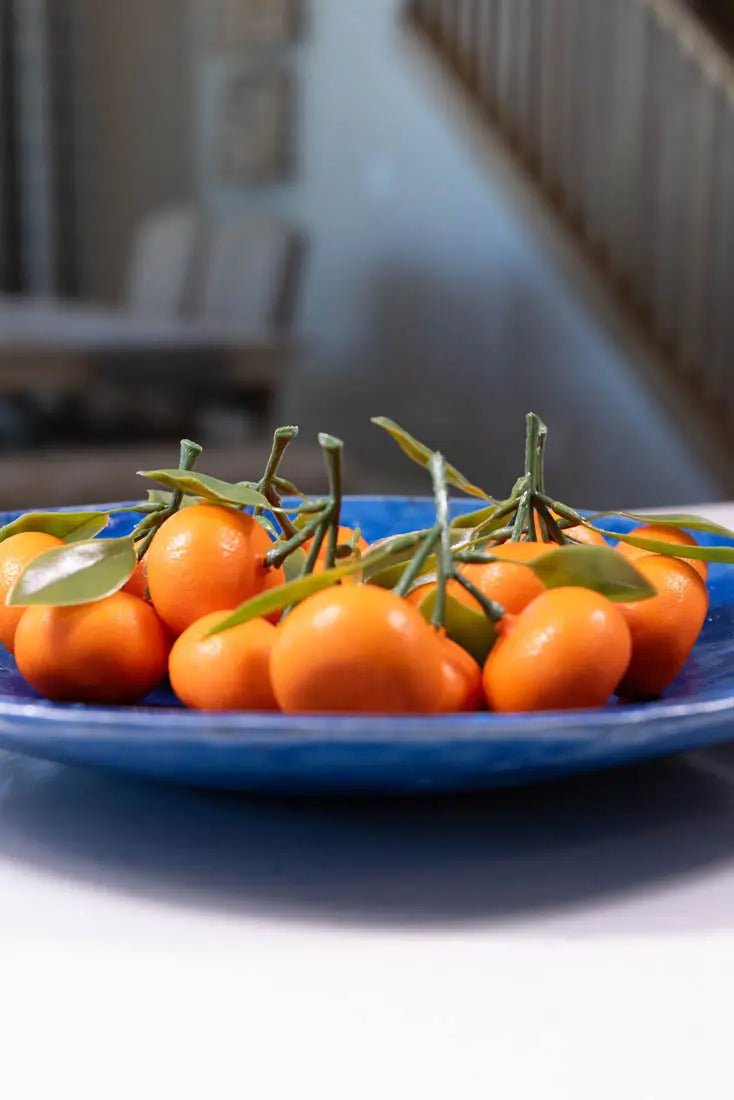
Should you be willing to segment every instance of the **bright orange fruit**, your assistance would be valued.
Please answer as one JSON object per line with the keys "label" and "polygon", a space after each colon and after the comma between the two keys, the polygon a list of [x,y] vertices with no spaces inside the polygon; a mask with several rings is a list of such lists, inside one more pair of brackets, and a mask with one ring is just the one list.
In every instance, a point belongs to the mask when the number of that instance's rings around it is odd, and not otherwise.
{"label": "bright orange fruit", "polygon": [[491,709],[503,712],[573,709],[602,706],[612,694],[629,664],[632,646],[629,628],[620,609],[595,591],[579,587],[551,589],[540,595],[517,616],[503,620],[501,636],[490,653],[483,671],[485,695]]}
{"label": "bright orange fruit", "polygon": [[170,641],[164,626],[149,604],[128,593],[120,592],[97,602],[71,607],[34,606],[26,609],[16,632],[16,661],[21,674],[36,691],[53,701],[118,704],[138,702],[165,678]]}
{"label": "bright orange fruit", "polygon": [[443,682],[441,651],[436,634],[417,609],[390,591],[369,585],[338,586],[316,594],[299,604],[278,627],[270,664],[272,685],[280,708],[287,712],[314,712],[391,714],[435,712],[438,708]]}
{"label": "bright orange fruit", "polygon": [[441,654],[443,687],[438,710],[443,713],[458,713],[478,710],[483,704],[482,670],[474,658],[455,642],[444,636],[439,639]]}
{"label": "bright orange fruit", "polygon": [[16,629],[25,611],[24,607],[7,607],[6,602],[8,594],[29,563],[41,553],[62,545],[62,540],[52,535],[41,532],[23,532],[10,537],[0,544],[0,642],[13,652]]}
{"label": "bright orange fruit", "polygon": [[276,710],[277,705],[270,681],[269,666],[270,653],[276,636],[276,628],[264,619],[255,619],[218,634],[207,637],[208,632],[229,614],[220,611],[209,614],[187,628],[174,643],[169,659],[169,675],[172,688],[180,701],[190,708],[214,711],[245,710]]}
{"label": "bright orange fruit", "polygon": [[[697,546],[698,544],[692,536],[686,532],[677,528],[660,525],[651,524],[638,527],[632,533],[639,536],[671,543],[682,546]],[[642,557],[651,555],[655,552],[620,542],[614,548],[628,560],[635,561]],[[692,559],[684,559],[701,577],[704,583],[707,579],[708,567],[706,561]]]}
{"label": "bright orange fruit", "polygon": [[649,698],[659,695],[681,671],[701,631],[707,614],[709,602],[705,584],[690,562],[658,555],[644,555],[634,560],[635,567],[656,589],[657,595],[648,599],[619,606],[627,621],[632,636],[632,658],[628,669],[618,688],[618,694],[627,698]]}
{"label": "bright orange fruit", "polygon": [[155,536],[146,556],[148,585],[152,602],[157,612],[176,636],[206,614],[235,607],[268,587],[276,576],[282,581],[282,570],[268,571],[263,562],[272,545],[263,527],[249,515],[220,505],[200,504],[181,510],[165,521]]}

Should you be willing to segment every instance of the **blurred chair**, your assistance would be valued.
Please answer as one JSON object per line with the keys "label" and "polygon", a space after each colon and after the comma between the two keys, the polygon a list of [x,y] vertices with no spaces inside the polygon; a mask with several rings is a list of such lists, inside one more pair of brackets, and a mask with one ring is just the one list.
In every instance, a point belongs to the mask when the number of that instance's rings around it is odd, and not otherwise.
{"label": "blurred chair", "polygon": [[305,249],[303,238],[289,226],[272,220],[212,221],[203,235],[199,293],[194,293],[192,314],[202,320],[235,327],[243,322],[275,329],[279,331],[289,329],[293,323],[296,301]]}
{"label": "blurred chair", "polygon": [[200,246],[201,220],[194,207],[182,207],[154,214],[143,222],[134,238],[129,259],[124,305],[133,315],[151,318],[171,318],[185,315],[191,291],[191,283],[195,254]]}
{"label": "blurred chair", "polygon": [[[292,330],[305,253],[305,240],[295,229],[274,220],[220,219],[194,207],[182,206],[154,214],[142,223],[132,244],[122,309],[114,310],[67,300],[33,300],[0,296],[0,396],[8,402],[31,402],[34,436],[45,445],[65,448],[54,458],[39,457],[34,466],[41,482],[53,480],[53,468],[68,454],[79,470],[80,446],[86,450],[102,497],[107,476],[115,469],[116,444],[136,439],[145,440],[138,465],[146,465],[145,448],[187,433],[206,441],[210,461],[241,444],[259,445],[272,428],[272,403],[300,348]],[[48,463],[49,478],[41,473]]]}
{"label": "blurred chair", "polygon": [[305,249],[304,237],[291,227],[274,219],[220,218],[193,207],[181,207],[156,213],[142,223],[132,245],[124,305],[135,315],[150,318],[179,318],[204,323],[209,328],[287,330],[292,326]]}

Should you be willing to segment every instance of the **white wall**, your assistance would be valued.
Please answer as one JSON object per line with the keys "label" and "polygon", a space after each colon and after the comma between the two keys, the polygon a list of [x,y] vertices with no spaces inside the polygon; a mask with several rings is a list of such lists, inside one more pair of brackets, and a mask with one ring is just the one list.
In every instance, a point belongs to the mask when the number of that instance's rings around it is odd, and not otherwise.
{"label": "white wall", "polygon": [[[250,206],[280,209],[309,230],[313,249],[304,290],[302,322],[310,344],[308,360],[292,380],[281,410],[284,419],[298,421],[309,433],[323,427],[346,435],[360,464],[373,463],[376,483],[389,486],[393,475],[411,476],[367,422],[370,413],[388,413],[436,446],[499,494],[509,487],[522,456],[523,413],[532,406],[549,421],[552,431],[549,462],[552,490],[588,505],[665,503],[716,496],[717,487],[686,448],[652,398],[644,392],[624,358],[590,318],[543,253],[506,188],[471,149],[450,111],[441,108],[441,85],[427,82],[400,16],[401,0],[311,0],[310,28],[299,51],[301,79],[299,174],[294,183],[246,200]],[[223,209],[240,209],[242,195],[208,192]]]}

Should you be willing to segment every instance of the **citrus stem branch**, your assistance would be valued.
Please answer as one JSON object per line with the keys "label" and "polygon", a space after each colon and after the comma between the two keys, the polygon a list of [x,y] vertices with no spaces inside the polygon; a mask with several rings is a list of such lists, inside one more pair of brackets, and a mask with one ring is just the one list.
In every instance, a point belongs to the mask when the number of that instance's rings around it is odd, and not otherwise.
{"label": "citrus stem branch", "polygon": [[411,560],[394,590],[397,595],[404,597],[410,592],[415,581],[418,577],[440,538],[441,533],[439,527],[435,526],[426,535],[419,550]]}
{"label": "citrus stem branch", "polygon": [[[177,488],[173,493],[168,504],[159,508],[153,513],[146,516],[136,527],[132,536],[134,543],[138,543],[136,550],[137,561],[142,561],[157,531],[165,521],[178,511],[184,498],[184,493]],[[179,469],[187,471],[193,470],[202,452],[202,446],[188,439],[182,439],[180,447]]]}
{"label": "citrus stem branch", "polygon": [[[298,436],[298,428],[294,426],[282,426],[275,430],[270,454],[262,477],[256,487],[274,508],[279,508],[281,503],[278,481],[277,474],[285,452],[290,444]],[[278,521],[286,538],[290,538],[294,536],[297,530],[286,514],[278,514]],[[257,515],[263,510],[257,507],[253,513]]]}
{"label": "citrus stem branch", "polygon": [[455,579],[477,602],[481,607],[487,617],[493,622],[498,622],[505,616],[505,609],[499,604],[485,596],[483,592],[470,581],[460,570],[455,573]]}
{"label": "citrus stem branch", "polygon": [[342,467],[343,445],[342,440],[322,432],[318,437],[320,446],[324,452],[328,475],[330,499],[328,510],[328,535],[325,559],[325,568],[330,569],[334,567],[336,558],[342,501]]}
{"label": "citrus stem branch", "polygon": [[432,624],[437,628],[444,627],[446,612],[446,588],[448,580],[453,576],[455,570],[451,552],[452,551],[445,460],[442,454],[435,452],[429,460],[429,467],[432,479],[436,514],[436,526],[439,531],[439,543],[437,557],[437,578],[436,599],[432,616]]}
{"label": "citrus stem branch", "polygon": [[311,538],[323,521],[321,515],[305,524],[303,528],[296,530],[294,535],[285,542],[278,545],[266,555],[265,564],[267,568],[276,568],[283,564],[289,556]]}

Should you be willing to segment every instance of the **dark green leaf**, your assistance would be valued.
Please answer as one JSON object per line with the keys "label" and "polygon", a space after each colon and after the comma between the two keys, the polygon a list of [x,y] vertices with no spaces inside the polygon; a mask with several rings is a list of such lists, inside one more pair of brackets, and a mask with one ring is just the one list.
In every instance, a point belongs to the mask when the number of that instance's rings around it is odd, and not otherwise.
{"label": "dark green leaf", "polygon": [[[395,422],[387,417],[372,417],[372,423],[386,431],[408,457],[422,467],[426,468],[434,451],[416,439]],[[468,495],[487,500],[493,499],[487,492],[472,483],[452,465],[446,464],[446,480],[453,486]]]}
{"label": "dark green leaf", "polygon": [[655,515],[638,514],[620,511],[599,513],[594,516],[588,518],[592,520],[615,516],[625,517],[645,524],[699,531],[734,540],[734,531],[706,518],[695,514],[685,513],[678,513]]}
{"label": "dark green leaf", "polygon": [[152,471],[139,471],[139,476],[155,481],[171,490],[176,490],[208,502],[243,507],[255,506],[274,511],[265,496],[249,485],[229,483],[201,473],[179,469],[167,469]]}
{"label": "dark green leaf", "polygon": [[578,586],[589,588],[601,593],[611,600],[632,602],[654,596],[657,590],[626,559],[609,547],[577,546],[563,546],[552,551],[527,564],[547,588]]}
{"label": "dark green leaf", "polygon": [[108,522],[108,513],[103,511],[73,512],[35,512],[27,513],[0,529],[0,542],[20,533],[31,532],[41,532],[53,535],[70,543],[91,539],[106,527]]}
{"label": "dark green leaf", "polygon": [[269,589],[242,604],[226,619],[212,630],[209,634],[216,634],[253,619],[269,615],[304,600],[310,596],[339,582],[342,578],[358,572],[361,568],[361,562],[355,561],[348,564],[296,579],[276,588]]}
{"label": "dark green leaf", "polygon": [[[447,635],[469,653],[479,664],[483,665],[497,638],[497,627],[489,618],[482,613],[471,608],[447,594],[446,603],[445,626]],[[436,602],[436,589],[431,589],[419,605],[419,609],[426,619],[431,620]]]}
{"label": "dark green leaf", "polygon": [[7,601],[8,606],[48,605],[55,606],[71,606],[98,600],[119,591],[135,571],[136,557],[131,537],[81,542],[53,549],[40,555],[29,564],[10,592]]}
{"label": "dark green leaf", "polygon": [[667,541],[637,536],[634,532],[624,533],[608,531],[591,524],[587,521],[583,525],[605,536],[660,555],[686,560],[691,559],[728,564],[734,563],[734,546],[688,546],[677,544]]}

